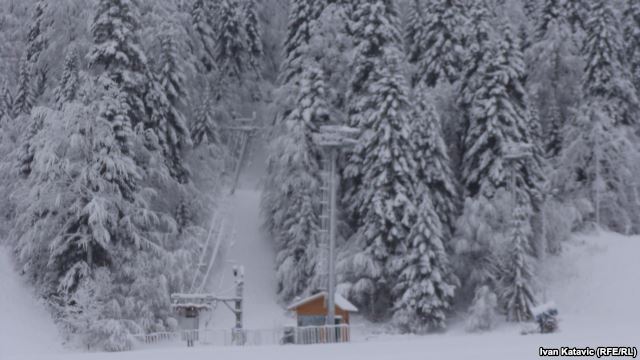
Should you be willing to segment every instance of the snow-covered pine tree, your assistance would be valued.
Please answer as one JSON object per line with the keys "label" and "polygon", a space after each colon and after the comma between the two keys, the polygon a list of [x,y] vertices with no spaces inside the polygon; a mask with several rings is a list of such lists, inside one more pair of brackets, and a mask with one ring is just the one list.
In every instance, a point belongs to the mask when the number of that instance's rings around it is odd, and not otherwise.
{"label": "snow-covered pine tree", "polygon": [[[90,30],[94,44],[88,55],[89,65],[96,72],[103,72],[127,94],[126,99],[128,113],[124,121],[128,121],[132,129],[146,120],[145,97],[145,83],[148,79],[147,68],[147,59],[139,43],[140,15],[134,0],[99,0]],[[121,138],[123,148],[126,152],[125,133]],[[117,129],[124,125],[114,124],[117,138],[120,130]]]}
{"label": "snow-covered pine tree", "polygon": [[48,45],[48,41],[51,21],[47,20],[47,1],[43,0],[37,0],[34,5],[34,9],[26,41],[25,60],[28,64],[29,78],[33,80],[31,85],[32,89],[31,92],[34,102],[42,96],[46,90],[48,75],[48,66],[39,64],[41,55]]}
{"label": "snow-covered pine tree", "polygon": [[186,86],[186,78],[184,66],[184,60],[179,54],[179,48],[170,26],[160,35],[160,53],[156,63],[155,73],[160,90],[164,93],[166,109],[160,121],[158,130],[163,153],[170,171],[175,178],[182,182],[186,181],[188,171],[183,164],[183,153],[186,147],[191,144],[191,137],[186,118],[183,113],[188,97]]}
{"label": "snow-covered pine tree", "polygon": [[[59,163],[67,168],[61,172],[60,186],[71,183],[63,198],[69,211],[61,213],[59,234],[51,240],[50,268],[58,274],[58,293],[65,296],[74,293],[81,281],[97,268],[108,268],[114,288],[107,301],[112,305],[104,305],[92,328],[83,330],[105,334],[100,345],[108,349],[126,349],[131,347],[131,333],[154,330],[150,324],[156,324],[161,314],[157,309],[150,310],[156,300],[168,303],[169,292],[166,286],[157,283],[157,278],[165,276],[162,266],[165,254],[161,238],[163,230],[171,226],[173,219],[148,209],[148,190],[142,184],[144,172],[133,157],[121,149],[121,142],[134,143],[134,135],[127,121],[127,94],[107,76],[102,76],[92,85],[96,89],[89,107],[77,104],[64,105],[63,111],[74,125],[66,127],[59,125],[61,132],[70,132],[68,141],[57,139],[51,143],[62,157]],[[146,282],[149,287],[145,290],[140,289],[140,284]],[[110,306],[118,307],[119,311],[110,311]],[[43,166],[48,155],[43,152]],[[113,126],[117,122],[124,126]]]}
{"label": "snow-covered pine tree", "polygon": [[[183,182],[187,182],[187,173],[181,163],[181,141],[190,139],[184,137],[190,133],[182,121],[176,122],[176,116],[182,116],[168,99],[160,79],[160,75],[148,70],[145,75],[146,79],[144,98],[145,113],[144,122],[136,125],[135,130],[140,139],[144,141],[146,148],[150,151],[149,155],[157,156],[162,162],[158,168],[152,170],[168,171],[172,178]],[[176,124],[183,125],[178,129],[174,128]],[[179,138],[178,133],[182,134]]]}
{"label": "snow-covered pine tree", "polygon": [[18,86],[15,99],[12,108],[25,124],[24,130],[26,130],[21,137],[21,149],[17,155],[17,165],[19,174],[24,178],[28,177],[31,173],[34,154],[33,145],[31,141],[34,136],[40,131],[41,125],[40,116],[31,117],[31,113],[34,103],[31,81],[30,67],[25,55],[21,60],[18,77]]}
{"label": "snow-covered pine tree", "polygon": [[462,40],[461,28],[465,22],[463,8],[458,0],[429,0],[424,12],[425,16],[424,23],[426,27],[423,31],[423,36],[419,41],[424,51],[420,57],[416,74],[414,75],[413,84],[423,83],[430,87],[435,87],[439,81],[445,81],[452,84],[459,78],[462,64]]}
{"label": "snow-covered pine tree", "polygon": [[558,106],[554,104],[548,111],[549,117],[548,121],[549,121],[548,129],[546,138],[544,142],[544,146],[545,154],[550,158],[555,158],[560,154],[564,141],[563,136],[564,138],[563,129],[567,123],[563,117]]}
{"label": "snow-covered pine tree", "polygon": [[353,240],[358,242],[361,250],[354,258],[354,277],[351,291],[354,298],[361,302],[370,313],[375,316],[383,315],[386,307],[385,298],[390,290],[389,285],[390,274],[387,269],[387,263],[408,235],[413,224],[412,220],[416,213],[415,204],[414,173],[418,169],[413,156],[409,134],[410,121],[409,117],[408,88],[394,61],[399,62],[400,54],[391,54],[380,59],[386,66],[374,70],[376,80],[371,84],[369,101],[378,105],[367,110],[367,119],[360,124],[363,131],[355,150],[362,160],[362,183],[356,189],[355,205],[362,217]]}
{"label": "snow-covered pine tree", "polygon": [[[369,89],[375,79],[375,71],[387,48],[397,49],[402,40],[397,23],[398,15],[394,4],[383,0],[377,1],[364,0],[358,3],[352,15],[353,21],[352,29],[355,38],[354,42],[355,47],[351,65],[351,75],[347,97],[347,122],[349,126],[356,128],[363,128],[370,109],[374,107]],[[343,196],[342,200],[351,220],[361,219],[360,206],[356,204],[359,190],[362,185],[362,151],[350,151],[346,154],[342,169],[343,189]]]}
{"label": "snow-covered pine tree", "polygon": [[[41,54],[46,46],[47,41],[46,37],[47,25],[45,22],[45,13],[47,5],[47,2],[43,0],[37,0],[33,6],[33,13],[30,20],[29,27],[26,39],[26,46],[24,54],[24,60],[27,64],[29,79],[33,79],[35,74],[38,69],[37,65]],[[31,93],[34,97],[34,91],[32,88]]]}
{"label": "snow-covered pine tree", "polygon": [[[493,43],[491,52],[486,53],[480,70],[481,76],[478,88],[473,98],[470,127],[465,139],[465,151],[463,159],[462,178],[466,195],[472,197],[480,194],[490,199],[497,189],[506,187],[510,179],[507,171],[510,153],[509,147],[516,146],[533,150],[534,145],[532,140],[530,118],[527,107],[526,93],[522,83],[525,73],[523,58],[517,40],[513,35],[509,26],[505,26],[503,32],[505,37]],[[532,151],[530,158],[517,160],[515,175],[517,182],[528,198],[527,203],[532,206],[535,201],[540,199],[539,187],[542,177],[540,168],[541,160],[536,152]]]}
{"label": "snow-covered pine tree", "polygon": [[627,0],[624,12],[624,43],[626,47],[626,58],[638,93],[640,93],[640,2],[633,0]]}
{"label": "snow-covered pine tree", "polygon": [[[286,38],[283,47],[283,58],[278,78],[281,85],[279,97],[281,108],[276,123],[281,134],[273,139],[270,146],[274,151],[268,163],[265,189],[262,200],[261,207],[263,211],[265,227],[279,247],[279,237],[285,232],[283,216],[279,216],[274,212],[284,210],[280,204],[287,204],[288,196],[281,186],[283,171],[287,168],[290,154],[284,154],[282,134],[286,134],[290,125],[284,125],[285,119],[289,118],[290,113],[301,106],[299,100],[302,89],[299,83],[305,70],[305,64],[311,63],[312,56],[309,52],[309,43],[312,37],[312,29],[318,17],[326,5],[324,1],[304,0],[295,0],[290,3]],[[306,285],[302,286],[297,283],[297,289],[289,292],[288,297],[297,294],[306,289]],[[312,168],[302,170],[313,172]],[[322,72],[321,68],[313,70]],[[322,101],[329,101],[326,97]],[[302,273],[298,274],[302,277]]]}
{"label": "snow-covered pine tree", "polygon": [[597,97],[607,101],[603,105],[612,118],[615,124],[629,125],[638,123],[637,115],[640,105],[626,61],[625,51],[622,42],[622,34],[618,18],[610,1],[597,0],[592,2],[586,24],[586,38],[583,50],[583,56],[586,64],[583,85],[583,94],[587,97]]}
{"label": "snow-covered pine tree", "polygon": [[23,114],[29,114],[34,104],[31,82],[31,72],[30,65],[26,57],[23,57],[20,61],[17,88],[12,108],[16,115]]}
{"label": "snow-covered pine tree", "polygon": [[211,4],[211,0],[194,0],[191,12],[193,27],[199,38],[199,44],[201,49],[200,59],[207,72],[213,70],[215,66],[214,58],[215,48],[215,34],[214,27],[212,24],[214,20],[212,8]]}
{"label": "snow-covered pine tree", "polygon": [[273,174],[268,185],[269,193],[263,204],[263,210],[270,213],[274,223],[271,231],[278,249],[277,264],[278,291],[280,298],[286,301],[305,292],[318,290],[326,286],[322,281],[317,263],[319,258],[318,249],[321,241],[320,224],[321,201],[320,200],[322,180],[321,175],[321,153],[312,138],[319,126],[329,121],[329,108],[325,98],[326,92],[323,74],[316,63],[310,60],[305,63],[295,108],[285,117],[281,133],[274,141],[272,155],[269,160],[269,165]]}
{"label": "snow-covered pine tree", "polygon": [[243,5],[243,20],[245,24],[245,31],[248,43],[248,56],[249,58],[248,63],[259,77],[261,75],[262,61],[264,54],[262,39],[262,31],[257,12],[257,5],[255,0],[244,0]]}
{"label": "snow-covered pine tree", "polygon": [[196,110],[191,129],[191,134],[193,143],[196,147],[202,144],[217,146],[221,145],[220,132],[221,121],[225,119],[224,112],[214,105],[213,96],[209,90],[202,99],[202,102]]}
{"label": "snow-covered pine tree", "polygon": [[584,32],[586,25],[586,18],[589,12],[589,7],[590,1],[584,0],[566,0],[564,4],[566,15],[574,33],[577,34]]}
{"label": "snow-covered pine tree", "polygon": [[249,44],[249,40],[246,31],[244,21],[241,17],[243,14],[238,0],[222,0],[219,6],[219,15],[217,21],[214,58],[221,73],[225,76],[240,81],[249,66],[249,58],[251,49],[248,48]]}
{"label": "snow-covered pine tree", "polygon": [[283,47],[283,59],[282,66],[279,77],[281,83],[284,84],[294,81],[299,80],[299,76],[302,70],[302,65],[306,60],[307,45],[308,45],[312,35],[312,28],[314,23],[326,5],[325,0],[294,0],[291,1],[287,32]]}
{"label": "snow-covered pine tree", "polygon": [[423,47],[424,32],[428,26],[425,23],[424,8],[424,4],[422,0],[412,0],[409,5],[408,16],[407,23],[405,27],[404,39],[408,60],[411,63],[417,63],[422,57],[425,51]]}
{"label": "snow-covered pine tree", "polygon": [[35,70],[33,77],[34,77],[33,84],[33,92],[34,100],[41,99],[45,94],[47,90],[48,86],[49,72],[49,68],[46,63]]}
{"label": "snow-covered pine tree", "polygon": [[519,322],[530,320],[532,316],[531,308],[535,305],[534,279],[532,251],[530,241],[532,234],[530,222],[531,214],[531,209],[527,199],[527,195],[516,191],[515,199],[517,203],[514,208],[511,241],[508,254],[499,283],[499,297],[507,316],[507,320]]}
{"label": "snow-covered pine tree", "polygon": [[[125,121],[136,132],[137,138],[142,139],[148,151],[147,155],[155,158],[166,157],[154,163],[155,167],[146,169],[149,174],[164,176],[167,171],[166,163],[175,164],[175,160],[159,151],[167,145],[165,137],[175,129],[176,122],[169,123],[172,107],[166,96],[157,76],[148,65],[146,56],[140,44],[141,20],[137,1],[129,0],[99,0],[90,30],[94,43],[88,54],[89,65],[93,72],[99,74],[103,73],[121,88],[126,97],[128,115],[119,119],[115,130],[117,134]],[[123,152],[128,153],[130,144],[126,142],[123,134],[122,145]]]}
{"label": "snow-covered pine tree", "polygon": [[416,199],[421,203],[417,209],[417,217],[407,238],[399,245],[390,266],[399,270],[392,289],[395,299],[393,320],[401,330],[408,332],[421,333],[429,331],[445,329],[447,312],[452,304],[457,281],[452,275],[447,254],[439,218],[431,202],[431,192],[425,187],[420,186],[417,190]]}
{"label": "snow-covered pine tree", "polygon": [[444,141],[441,126],[441,122],[427,88],[422,86],[414,90],[414,108],[411,135],[412,143],[415,148],[414,152],[419,168],[417,178],[424,182],[429,193],[435,211],[442,225],[442,237],[445,242],[450,241],[458,210],[458,196],[454,177],[446,145]]}
{"label": "snow-covered pine tree", "polygon": [[[419,201],[416,197],[415,178],[418,169],[410,139],[411,115],[408,86],[402,72],[406,64],[399,42],[392,41],[400,38],[397,15],[393,4],[382,1],[365,1],[356,10],[363,37],[356,49],[354,72],[351,87],[351,123],[362,131],[354,150],[350,152],[348,167],[357,167],[358,182],[348,182],[350,194],[349,209],[355,209],[356,231],[351,240],[357,244],[357,249],[352,256],[350,275],[344,288],[349,287],[351,296],[360,303],[369,314],[375,317],[384,316],[391,306],[388,302],[392,287],[390,280],[392,274],[387,266],[398,249],[403,246],[414,222]],[[353,176],[353,171],[348,168],[344,171]]]}
{"label": "snow-covered pine tree", "polygon": [[156,135],[165,113],[167,101],[159,83],[147,66],[146,59],[139,42],[140,21],[137,0],[99,0],[90,30],[94,42],[87,57],[96,79],[89,86],[90,100],[83,102],[90,105],[92,121],[88,122],[91,132],[86,131],[87,157],[80,169],[78,180],[85,191],[71,199],[78,202],[78,213],[62,236],[51,257],[65,279],[73,279],[74,263],[83,259],[74,255],[79,241],[93,240],[96,250],[91,245],[83,250],[94,265],[108,268],[114,289],[92,331],[96,332],[115,344],[106,344],[105,347],[127,348],[130,344],[132,331],[164,331],[169,299],[166,247],[168,239],[165,235],[175,232],[175,221],[166,213],[156,211],[155,189],[147,185],[170,178],[157,149],[158,140]]}
{"label": "snow-covered pine tree", "polygon": [[348,10],[351,4],[340,2],[335,2],[327,5],[314,25],[312,37],[309,46],[310,55],[318,61],[325,76],[328,94],[326,99],[332,107],[332,111],[339,115],[335,117],[343,119],[346,106],[347,90],[349,83],[349,69],[353,47],[352,37],[349,33],[350,22]]}
{"label": "snow-covered pine tree", "polygon": [[[459,107],[462,119],[458,131],[458,151],[464,154],[464,140],[469,129],[471,118],[471,107],[474,95],[480,85],[481,75],[479,71],[482,64],[489,49],[489,40],[491,39],[493,31],[490,21],[490,17],[489,8],[486,1],[474,1],[470,6],[468,10],[468,20],[465,28],[465,51],[463,55],[463,65],[459,82],[458,98],[457,102]],[[457,168],[461,167],[457,164]]]}
{"label": "snow-covered pine tree", "polygon": [[73,47],[68,50],[64,61],[63,70],[59,85],[56,90],[56,103],[60,106],[65,103],[74,101],[76,97],[80,83],[79,74],[79,59],[77,47]]}
{"label": "snow-covered pine tree", "polygon": [[547,134],[545,143],[548,155],[553,157],[559,153],[562,143],[560,131],[564,126],[579,98],[583,64],[581,60],[580,49],[581,45],[577,35],[572,30],[562,4],[550,0],[545,3],[544,11],[546,15],[543,22],[538,24],[536,40],[528,52],[529,73],[527,86],[534,102],[534,107],[538,109],[541,116],[542,133]]}
{"label": "snow-covered pine tree", "polygon": [[32,141],[42,128],[42,123],[43,119],[41,114],[25,114],[27,115],[22,115],[28,125],[27,125],[25,133],[21,138],[22,147],[21,148],[17,155],[17,162],[18,172],[22,178],[27,178],[31,173],[35,152],[34,145]]}
{"label": "snow-covered pine tree", "polygon": [[9,118],[14,118],[13,108],[13,104],[14,104],[11,92],[5,81],[2,81],[0,88],[0,108],[2,109],[3,115]]}
{"label": "snow-covered pine tree", "polygon": [[538,23],[538,19],[540,15],[540,9],[541,7],[540,0],[522,0],[523,2],[523,9],[524,13],[528,20],[532,23]]}
{"label": "snow-covered pine tree", "polygon": [[46,13],[48,1],[44,0],[37,0],[34,6],[34,10],[26,41],[26,59],[31,69],[35,70],[41,54],[46,46],[47,42],[46,34],[47,30]]}
{"label": "snow-covered pine tree", "polygon": [[550,24],[557,21],[559,19],[565,19],[566,15],[564,5],[564,0],[543,0],[543,1],[535,28],[535,36],[537,40],[540,40],[549,33],[550,29]]}

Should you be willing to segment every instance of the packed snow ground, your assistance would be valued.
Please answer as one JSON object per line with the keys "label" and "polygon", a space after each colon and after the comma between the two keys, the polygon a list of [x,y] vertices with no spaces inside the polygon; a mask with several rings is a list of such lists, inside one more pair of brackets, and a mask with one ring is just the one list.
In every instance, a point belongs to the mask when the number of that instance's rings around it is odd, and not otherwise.
{"label": "packed snow ground", "polygon": [[51,318],[44,307],[36,299],[33,293],[13,269],[8,249],[0,244],[0,360],[17,360],[23,357],[37,359],[44,359],[43,354],[54,355],[63,351],[60,338]]}
{"label": "packed snow ground", "polygon": [[[243,167],[242,174],[239,178],[236,191],[228,202],[231,206],[230,213],[234,223],[235,233],[230,242],[226,246],[225,262],[220,271],[221,278],[217,275],[210,287],[210,291],[221,293],[221,295],[233,295],[235,289],[232,268],[235,264],[243,266],[245,276],[243,313],[243,323],[246,328],[255,329],[268,329],[281,326],[292,321],[287,315],[277,300],[276,296],[275,251],[270,241],[264,238],[264,233],[261,229],[262,220],[260,215],[261,187],[261,181],[266,172],[267,158],[268,154],[264,138],[259,136],[254,136],[251,141],[246,162]],[[235,316],[223,305],[219,305],[211,320],[211,327],[219,329],[229,329],[235,324]]]}

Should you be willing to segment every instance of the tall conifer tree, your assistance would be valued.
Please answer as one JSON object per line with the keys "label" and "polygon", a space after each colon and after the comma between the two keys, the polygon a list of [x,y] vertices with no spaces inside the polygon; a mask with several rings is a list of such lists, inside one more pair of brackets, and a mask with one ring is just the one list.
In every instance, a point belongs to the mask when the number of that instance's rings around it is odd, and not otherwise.
{"label": "tall conifer tree", "polygon": [[464,10],[458,0],[429,0],[424,12],[425,16],[424,24],[426,27],[423,31],[423,37],[419,40],[424,52],[420,57],[417,72],[414,76],[413,83],[423,82],[430,87],[435,87],[439,81],[454,83],[459,77],[462,64],[462,36],[460,28],[464,25]]}
{"label": "tall conifer tree", "polygon": [[592,3],[586,25],[587,29],[587,36],[583,50],[583,55],[585,59],[585,77],[583,83],[583,95],[590,97],[598,97],[607,102],[603,104],[616,124],[629,125],[638,123],[637,116],[640,104],[631,80],[631,75],[628,68],[622,41],[622,33],[612,4],[608,1],[597,0]]}

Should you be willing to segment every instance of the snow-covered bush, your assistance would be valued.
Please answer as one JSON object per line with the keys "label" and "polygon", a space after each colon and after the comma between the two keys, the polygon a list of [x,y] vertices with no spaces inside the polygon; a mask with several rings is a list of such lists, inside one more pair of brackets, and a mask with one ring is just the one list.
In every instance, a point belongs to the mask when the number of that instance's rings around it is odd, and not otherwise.
{"label": "snow-covered bush", "polygon": [[496,294],[486,285],[477,288],[472,304],[469,309],[466,321],[466,330],[470,332],[486,331],[492,329],[496,324],[498,317],[497,306],[498,306]]}
{"label": "snow-covered bush", "polygon": [[511,194],[503,189],[499,189],[492,200],[481,196],[476,199],[467,199],[462,216],[458,220],[455,241],[456,256],[455,261],[457,274],[462,281],[462,287],[458,299],[459,303],[466,304],[473,301],[479,288],[486,285],[500,296],[499,301],[505,310],[515,303],[514,297],[522,304],[520,295],[524,294],[524,298],[531,300],[533,296],[535,280],[532,263],[530,215],[527,207],[521,204],[516,208]]}
{"label": "snow-covered bush", "polygon": [[544,217],[545,224],[546,244],[546,252],[550,254],[559,254],[562,250],[562,243],[568,239],[573,231],[582,223],[583,216],[578,206],[580,205],[574,203],[566,204],[554,199],[546,202],[543,206],[542,213]]}
{"label": "snow-covered bush", "polygon": [[127,351],[132,349],[134,344],[134,339],[131,333],[131,329],[138,329],[133,321],[109,319],[104,319],[92,323],[90,330],[91,337],[90,342],[93,346],[110,352],[123,351]]}
{"label": "snow-covered bush", "polygon": [[456,254],[454,263],[457,275],[462,280],[462,287],[458,300],[466,304],[472,300],[477,287],[487,284],[495,285],[501,271],[501,260],[506,257],[509,240],[509,232],[512,221],[511,211],[513,204],[511,195],[501,188],[491,200],[481,196],[475,199],[469,198],[465,200],[463,211],[457,222],[454,244]]}

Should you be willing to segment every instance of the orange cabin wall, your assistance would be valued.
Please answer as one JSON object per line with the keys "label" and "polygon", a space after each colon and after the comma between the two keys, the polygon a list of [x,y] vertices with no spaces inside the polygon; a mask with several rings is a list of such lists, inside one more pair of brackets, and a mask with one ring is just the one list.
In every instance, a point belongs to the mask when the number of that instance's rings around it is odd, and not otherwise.
{"label": "orange cabin wall", "polygon": [[[328,310],[325,304],[325,300],[323,296],[314,300],[305,304],[301,305],[295,309],[297,315],[306,315],[311,316],[316,315],[320,315],[327,316]],[[345,324],[349,324],[349,312],[343,310],[336,305],[335,310],[336,316],[341,316]]]}

